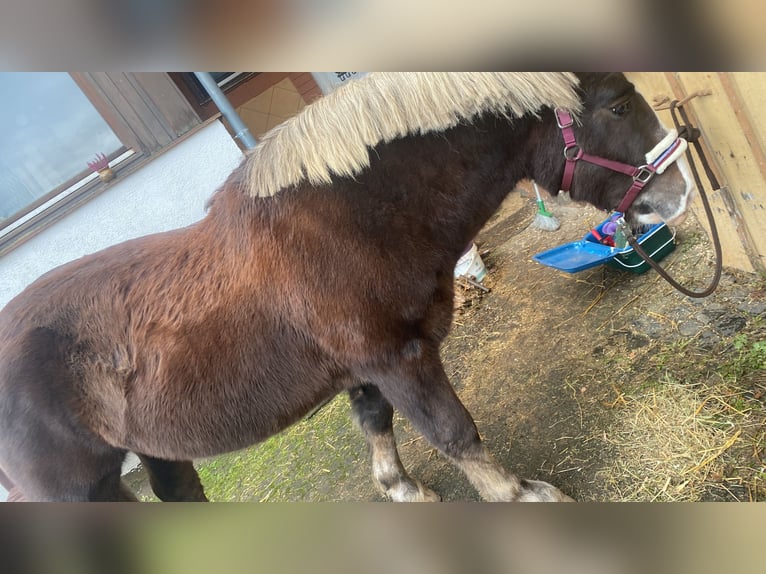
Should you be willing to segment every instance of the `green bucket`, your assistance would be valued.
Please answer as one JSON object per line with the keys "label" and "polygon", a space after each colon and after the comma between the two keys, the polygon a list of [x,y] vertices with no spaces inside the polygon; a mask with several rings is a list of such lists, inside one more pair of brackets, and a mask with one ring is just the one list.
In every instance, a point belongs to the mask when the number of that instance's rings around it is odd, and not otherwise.
{"label": "green bucket", "polygon": [[[637,242],[653,261],[658,262],[670,253],[675,249],[675,232],[670,229],[667,225],[663,224],[640,236]],[[639,274],[646,272],[651,266],[631,247],[629,247],[618,253],[611,259],[607,263],[609,266]]]}

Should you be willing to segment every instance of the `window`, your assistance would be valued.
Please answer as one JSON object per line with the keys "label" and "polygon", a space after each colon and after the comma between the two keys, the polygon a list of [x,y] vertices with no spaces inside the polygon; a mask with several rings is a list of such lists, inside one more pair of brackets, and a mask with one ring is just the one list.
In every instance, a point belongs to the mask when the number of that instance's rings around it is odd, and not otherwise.
{"label": "window", "polygon": [[0,255],[112,184],[101,182],[87,165],[98,154],[105,154],[118,177],[135,169],[201,123],[200,117],[166,73],[0,73],[0,169]]}
{"label": "window", "polygon": [[64,73],[0,73],[0,99],[3,103],[0,113],[0,124],[3,128],[0,144],[0,222],[22,212],[52,191],[64,185],[86,177],[89,172],[87,164],[98,152],[112,158],[125,150],[122,143],[68,74]]}

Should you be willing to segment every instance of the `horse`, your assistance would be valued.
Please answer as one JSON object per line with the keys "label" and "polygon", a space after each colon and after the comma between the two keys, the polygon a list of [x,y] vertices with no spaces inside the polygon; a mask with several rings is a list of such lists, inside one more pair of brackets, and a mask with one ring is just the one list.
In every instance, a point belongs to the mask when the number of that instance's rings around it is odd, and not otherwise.
{"label": "horse", "polygon": [[639,180],[644,184],[624,214],[632,224],[682,220],[694,189],[682,158],[655,170],[646,154],[678,140],[663,127],[653,110],[621,73],[373,73],[336,90],[267,133],[209,200],[204,218],[187,227],[126,241],[48,271],[18,295],[0,312],[0,466],[31,501],[115,501],[136,499],[121,480],[121,465],[128,450],[138,454],[159,500],[207,500],[192,460],[248,447],[288,427],[339,393],[349,393],[353,419],[366,437],[375,485],[392,501],[437,501],[441,497],[407,473],[398,455],[392,424],[394,408],[464,474],[483,499],[490,501],[567,501],[571,498],[547,482],[520,478],[494,461],[444,371],[439,348],[450,329],[453,313],[453,268],[464,249],[519,181],[528,178],[556,190],[569,165],[571,198],[611,210]]}

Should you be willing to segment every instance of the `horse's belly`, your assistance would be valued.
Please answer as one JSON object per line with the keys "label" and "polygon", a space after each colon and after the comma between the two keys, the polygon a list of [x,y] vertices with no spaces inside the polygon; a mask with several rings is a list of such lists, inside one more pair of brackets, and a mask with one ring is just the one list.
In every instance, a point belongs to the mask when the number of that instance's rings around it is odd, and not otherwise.
{"label": "horse's belly", "polygon": [[300,379],[295,372],[285,372],[278,375],[244,384],[240,380],[187,383],[180,393],[157,395],[153,401],[140,405],[132,405],[128,416],[129,428],[124,447],[132,451],[172,460],[186,460],[210,456],[243,448],[264,440],[299,420],[319,404],[338,393],[344,387],[336,377],[307,377],[305,373]]}

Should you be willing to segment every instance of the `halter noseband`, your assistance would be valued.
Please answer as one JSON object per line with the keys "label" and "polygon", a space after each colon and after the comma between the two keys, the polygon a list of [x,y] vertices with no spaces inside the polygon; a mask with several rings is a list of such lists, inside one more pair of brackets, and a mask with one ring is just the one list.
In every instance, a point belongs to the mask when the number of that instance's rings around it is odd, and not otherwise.
{"label": "halter noseband", "polygon": [[671,130],[651,151],[646,154],[646,164],[637,167],[585,153],[577,143],[573,128],[574,120],[570,112],[562,109],[555,110],[557,124],[561,131],[565,142],[564,155],[566,162],[560,191],[570,192],[576,164],[580,160],[596,165],[633,177],[633,183],[615,210],[624,214],[642,190],[655,174],[661,174],[686,151],[688,145],[686,140],[679,137],[676,130]]}

